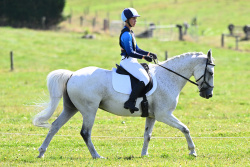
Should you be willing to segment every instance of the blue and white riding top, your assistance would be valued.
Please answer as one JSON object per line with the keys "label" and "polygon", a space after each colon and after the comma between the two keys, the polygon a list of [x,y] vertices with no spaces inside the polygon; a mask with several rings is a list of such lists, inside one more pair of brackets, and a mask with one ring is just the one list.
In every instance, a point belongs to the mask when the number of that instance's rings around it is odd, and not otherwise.
{"label": "blue and white riding top", "polygon": [[142,59],[143,56],[148,54],[149,52],[143,50],[139,48],[136,42],[134,34],[132,30],[130,32],[130,29],[128,27],[124,26],[123,30],[121,32],[120,38],[121,56],[137,58],[138,59]]}

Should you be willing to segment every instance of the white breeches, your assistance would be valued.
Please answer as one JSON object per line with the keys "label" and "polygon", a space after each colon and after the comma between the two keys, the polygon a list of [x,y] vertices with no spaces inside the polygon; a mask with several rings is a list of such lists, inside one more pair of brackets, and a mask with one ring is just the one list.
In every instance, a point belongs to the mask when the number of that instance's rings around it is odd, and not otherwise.
{"label": "white breeches", "polygon": [[146,86],[149,83],[150,79],[146,71],[143,67],[137,60],[138,59],[130,57],[128,58],[124,58],[124,56],[122,56],[122,60],[121,60],[120,64],[122,67],[136,78],[141,81],[143,81]]}

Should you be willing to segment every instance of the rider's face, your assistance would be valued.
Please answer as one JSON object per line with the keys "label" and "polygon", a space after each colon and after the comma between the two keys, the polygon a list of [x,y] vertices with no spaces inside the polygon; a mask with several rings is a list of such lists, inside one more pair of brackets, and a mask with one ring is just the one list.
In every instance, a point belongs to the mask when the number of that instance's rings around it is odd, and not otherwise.
{"label": "rider's face", "polygon": [[136,24],[136,21],[137,17],[133,17],[129,19],[129,22],[133,28]]}

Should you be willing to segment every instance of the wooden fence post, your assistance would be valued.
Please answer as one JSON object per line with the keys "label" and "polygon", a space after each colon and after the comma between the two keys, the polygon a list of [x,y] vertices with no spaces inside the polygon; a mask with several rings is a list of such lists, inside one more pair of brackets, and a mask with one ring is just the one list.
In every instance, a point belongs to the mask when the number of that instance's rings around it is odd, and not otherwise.
{"label": "wooden fence post", "polygon": [[83,20],[84,20],[83,16],[80,16],[80,26],[84,25],[83,24]]}
{"label": "wooden fence post", "polygon": [[92,23],[93,30],[95,28],[96,24],[96,17],[94,17]]}
{"label": "wooden fence post", "polygon": [[10,57],[11,71],[15,70],[14,69],[14,62],[13,51],[11,51],[10,53]]}
{"label": "wooden fence post", "polygon": [[224,47],[224,34],[222,34],[221,39],[221,47]]}
{"label": "wooden fence post", "polygon": [[165,51],[165,60],[169,59],[168,58],[168,51]]}
{"label": "wooden fence post", "polygon": [[45,29],[46,25],[45,21],[46,23],[46,17],[44,15],[41,20],[42,22],[42,28]]}
{"label": "wooden fence post", "polygon": [[234,26],[235,25],[231,24],[228,26],[229,32],[230,30],[230,35],[233,36],[234,34]]}
{"label": "wooden fence post", "polygon": [[108,19],[104,19],[104,29],[103,27],[104,31],[105,31],[109,29],[109,20]]}
{"label": "wooden fence post", "polygon": [[71,20],[72,16],[70,14],[68,17],[68,23],[71,24]]}
{"label": "wooden fence post", "polygon": [[176,25],[176,26],[179,30],[179,40],[183,40],[183,36],[182,27],[181,25]]}

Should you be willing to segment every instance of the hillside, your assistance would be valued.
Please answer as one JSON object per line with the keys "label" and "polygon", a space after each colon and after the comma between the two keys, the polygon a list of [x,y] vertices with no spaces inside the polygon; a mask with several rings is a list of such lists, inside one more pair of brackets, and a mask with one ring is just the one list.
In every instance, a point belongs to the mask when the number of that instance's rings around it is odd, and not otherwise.
{"label": "hillside", "polygon": [[119,20],[122,10],[127,7],[132,7],[136,8],[140,15],[142,20],[147,20],[147,22],[153,22],[156,24],[160,23],[164,25],[169,24],[183,24],[183,22],[187,22],[191,25],[191,20],[195,17],[197,17],[197,23],[199,27],[200,32],[203,32],[203,35],[219,35],[223,32],[227,32],[227,27],[230,23],[241,26],[248,24],[250,24],[249,16],[250,2],[247,0],[212,0],[208,1],[204,0],[165,0],[167,1],[157,0],[123,1],[119,0],[94,0],[90,1],[72,0],[68,0],[64,11],[64,15],[68,15],[72,12],[73,17],[78,19],[80,16],[84,16],[84,12],[87,8],[90,13],[85,16],[92,17],[96,16],[102,18],[107,18],[107,14],[111,20]]}
{"label": "hillside", "polygon": [[[221,33],[229,34],[228,25],[233,23],[236,27],[235,32],[240,33],[243,39],[245,35],[242,30],[244,25],[250,25],[249,14],[250,2],[246,0],[239,0],[235,1],[231,0],[215,0],[207,1],[203,0],[199,1],[195,0],[169,0],[165,1],[157,0],[129,1],[96,0],[84,2],[80,0],[68,0],[64,12],[64,16],[72,16],[70,24],[68,19],[61,23],[59,26],[61,31],[90,32],[94,32],[103,33],[103,23],[104,19],[110,19],[110,29],[104,33],[118,36],[121,28],[120,24],[112,24],[112,21],[119,21],[122,10],[127,7],[135,7],[141,16],[138,20],[137,25],[135,29],[135,33],[140,33],[147,29],[149,23],[153,23],[157,25],[168,25],[179,24],[183,26],[184,22],[189,24],[189,28],[187,34],[184,38],[186,40],[210,45],[214,47],[221,47]],[[163,41],[178,40],[178,28],[172,29],[161,29],[159,33],[155,32],[155,37]],[[236,39],[231,37],[225,37],[225,48],[234,49],[236,48]],[[239,51],[250,51],[250,41],[242,41],[239,45]],[[195,18],[197,25],[191,26]],[[80,17],[83,17],[82,25],[80,25]],[[93,25],[93,21],[94,17],[96,22],[94,27]]]}

